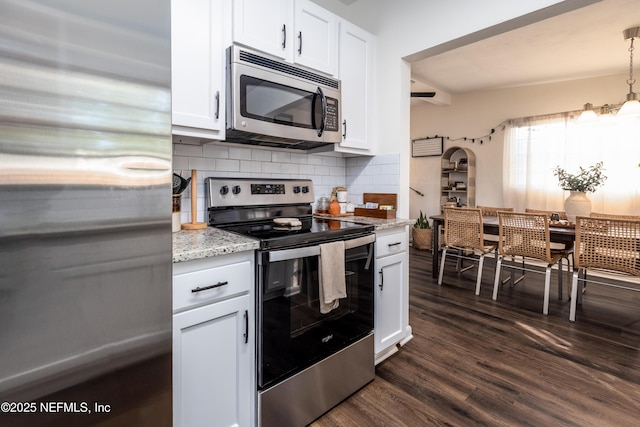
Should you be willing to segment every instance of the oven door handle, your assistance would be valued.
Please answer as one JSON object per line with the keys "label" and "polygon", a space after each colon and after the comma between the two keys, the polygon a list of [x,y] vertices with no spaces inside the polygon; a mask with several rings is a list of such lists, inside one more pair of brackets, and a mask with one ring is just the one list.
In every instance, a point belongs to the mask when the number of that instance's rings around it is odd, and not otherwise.
{"label": "oven door handle", "polygon": [[273,262],[284,261],[301,258],[316,256],[320,256],[320,245],[313,246],[293,249],[280,250],[268,252],[269,262]]}
{"label": "oven door handle", "polygon": [[[292,249],[288,249],[268,252],[268,258],[269,262],[285,261],[295,259],[316,256],[320,256],[320,245],[316,245],[312,246]],[[345,240],[345,250],[369,244],[375,242],[375,234],[371,234],[363,237],[347,240]]]}

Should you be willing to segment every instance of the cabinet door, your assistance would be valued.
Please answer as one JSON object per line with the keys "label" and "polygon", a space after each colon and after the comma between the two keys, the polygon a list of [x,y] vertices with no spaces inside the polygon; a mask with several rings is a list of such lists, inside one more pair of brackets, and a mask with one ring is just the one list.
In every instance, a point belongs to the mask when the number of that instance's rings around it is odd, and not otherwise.
{"label": "cabinet door", "polygon": [[252,412],[253,388],[250,381],[252,341],[253,337],[252,319],[248,317],[251,312],[250,296],[246,295],[177,314],[173,316],[173,358],[174,426],[179,427],[212,426],[249,426]]}
{"label": "cabinet door", "polygon": [[[224,101],[223,97],[224,75],[224,50],[222,42],[223,26],[222,0],[180,0],[171,2],[172,32],[171,38],[172,52],[172,121],[174,133],[196,136],[208,136],[221,139],[224,137]],[[194,129],[204,130],[204,133],[198,133]]]}
{"label": "cabinet door", "polygon": [[370,117],[372,113],[372,102],[371,98],[373,91],[372,79],[373,75],[373,50],[374,36],[355,26],[345,21],[341,21],[339,39],[339,78],[342,83],[342,100],[343,140],[339,146],[367,150],[372,148],[369,126],[373,123]]}
{"label": "cabinet door", "polygon": [[405,314],[407,307],[405,303],[408,293],[407,252],[376,259],[377,276],[375,292],[375,318],[374,323],[375,349],[376,354],[399,342],[404,338],[407,321]]}
{"label": "cabinet door", "polygon": [[337,45],[337,19],[335,15],[308,0],[295,0],[294,35],[295,41],[293,55],[293,61],[300,64],[332,75],[336,75]]}
{"label": "cabinet door", "polygon": [[233,0],[233,37],[234,41],[281,58],[285,58],[287,49],[291,50],[294,43],[293,36],[293,29],[291,23],[291,12],[290,1],[286,0]]}

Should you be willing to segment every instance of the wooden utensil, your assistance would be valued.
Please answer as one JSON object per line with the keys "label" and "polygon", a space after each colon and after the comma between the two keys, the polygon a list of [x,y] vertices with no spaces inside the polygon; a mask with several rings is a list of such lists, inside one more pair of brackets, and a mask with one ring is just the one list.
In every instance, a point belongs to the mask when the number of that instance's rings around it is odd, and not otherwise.
{"label": "wooden utensil", "polygon": [[182,224],[182,229],[191,230],[206,228],[207,224],[203,222],[197,222],[197,181],[196,170],[192,168],[191,177],[191,223],[186,223]]}

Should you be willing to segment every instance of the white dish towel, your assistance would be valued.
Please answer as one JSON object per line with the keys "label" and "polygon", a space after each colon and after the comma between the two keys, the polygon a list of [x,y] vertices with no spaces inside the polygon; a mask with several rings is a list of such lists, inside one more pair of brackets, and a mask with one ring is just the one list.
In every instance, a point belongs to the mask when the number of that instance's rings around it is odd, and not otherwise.
{"label": "white dish towel", "polygon": [[345,248],[343,240],[320,245],[320,254],[319,289],[320,313],[325,314],[338,307],[340,298],[346,298],[345,267]]}

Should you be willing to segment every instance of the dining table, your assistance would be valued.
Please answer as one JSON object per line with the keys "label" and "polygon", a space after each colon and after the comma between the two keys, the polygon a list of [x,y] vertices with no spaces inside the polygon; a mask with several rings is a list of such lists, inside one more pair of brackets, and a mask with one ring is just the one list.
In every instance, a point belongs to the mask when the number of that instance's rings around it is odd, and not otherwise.
{"label": "dining table", "polygon": [[[564,222],[551,222],[549,228],[551,242],[563,244],[567,247],[571,247],[574,243],[575,239],[575,226]],[[444,225],[444,213],[437,215],[433,215],[429,217],[433,223],[432,267],[432,277],[437,278],[439,270],[439,262],[440,252],[439,247],[440,227]],[[497,216],[483,216],[483,231],[485,235],[497,236],[499,233],[499,224]]]}

